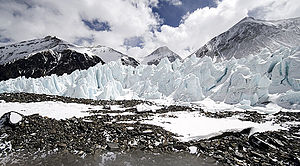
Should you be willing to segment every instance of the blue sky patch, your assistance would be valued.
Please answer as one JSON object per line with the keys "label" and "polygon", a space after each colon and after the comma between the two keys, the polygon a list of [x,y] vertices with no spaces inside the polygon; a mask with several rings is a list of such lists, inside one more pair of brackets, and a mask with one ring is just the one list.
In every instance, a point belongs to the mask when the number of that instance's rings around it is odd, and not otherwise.
{"label": "blue sky patch", "polygon": [[127,38],[125,39],[123,45],[124,45],[128,48],[129,47],[138,47],[143,48],[144,46],[144,38],[142,37],[134,36],[136,37]]}
{"label": "blue sky patch", "polygon": [[110,27],[109,22],[105,21],[99,21],[98,19],[88,20],[82,19],[82,22],[90,29],[96,31],[111,31],[111,25]]}
{"label": "blue sky patch", "polygon": [[4,44],[12,42],[12,40],[11,39],[0,35],[0,43],[3,43]]}
{"label": "blue sky patch", "polygon": [[158,7],[153,7],[152,10],[153,12],[158,14],[163,21],[163,24],[168,25],[173,27],[177,27],[182,19],[182,17],[188,13],[188,12],[192,13],[194,11],[199,8],[210,7],[216,7],[217,5],[215,2],[215,0],[181,0],[182,4],[180,5],[173,5],[169,2],[160,0],[159,1]]}
{"label": "blue sky patch", "polygon": [[79,37],[81,38],[77,38],[75,42],[74,43],[74,44],[79,45],[83,45],[85,43],[89,43],[90,45],[94,42],[94,38],[90,37],[92,38],[84,37]]}

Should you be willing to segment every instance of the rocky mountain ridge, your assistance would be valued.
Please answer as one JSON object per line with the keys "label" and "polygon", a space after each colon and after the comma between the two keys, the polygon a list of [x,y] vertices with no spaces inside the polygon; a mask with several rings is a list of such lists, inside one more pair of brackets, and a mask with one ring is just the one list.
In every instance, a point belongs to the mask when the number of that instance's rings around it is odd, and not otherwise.
{"label": "rocky mountain ridge", "polygon": [[161,60],[166,57],[167,57],[170,62],[174,62],[177,59],[182,60],[182,58],[177,54],[170,50],[167,46],[163,46],[158,48],[149,55],[145,57],[143,61],[142,60],[142,64],[153,65],[151,64],[158,65]]}
{"label": "rocky mountain ridge", "polygon": [[230,59],[233,57],[238,59],[252,54],[257,54],[263,50],[266,49],[271,52],[281,47],[295,47],[300,45],[300,17],[282,20],[271,21],[255,19],[251,17],[246,17],[231,28],[227,31],[217,36],[212,39],[202,47],[192,54],[198,57],[208,56],[213,58],[222,59]]}
{"label": "rocky mountain ridge", "polygon": [[16,78],[22,76],[36,78],[53,74],[61,75],[65,73],[69,74],[78,69],[80,70],[87,69],[99,63],[103,64],[112,61],[121,60],[123,65],[130,65],[135,67],[140,63],[134,59],[113,49],[105,46],[87,47],[82,47],[71,44],[56,37],[48,36],[41,39],[36,39],[0,47],[0,81],[7,80],[11,78]]}

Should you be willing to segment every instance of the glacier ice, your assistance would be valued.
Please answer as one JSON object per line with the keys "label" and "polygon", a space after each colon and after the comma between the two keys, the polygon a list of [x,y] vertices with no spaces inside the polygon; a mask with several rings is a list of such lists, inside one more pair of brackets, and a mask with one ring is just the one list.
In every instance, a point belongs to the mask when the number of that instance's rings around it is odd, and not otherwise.
{"label": "glacier ice", "polygon": [[277,99],[277,104],[282,107],[290,109],[300,109],[300,91],[297,92],[290,90],[289,91],[280,95]]}
{"label": "glacier ice", "polygon": [[151,65],[141,65],[135,68],[128,66],[121,65],[121,61],[112,62],[104,65],[97,65],[86,70],[76,71],[68,75],[65,74],[59,77],[55,75],[34,79],[21,77],[0,82],[0,93],[7,92],[25,92],[51,94],[81,98],[100,99],[164,99],[171,98],[176,101],[184,101],[189,102],[202,100],[207,98],[231,104],[241,103],[243,105],[258,105],[267,101],[270,94],[282,94],[277,101],[280,106],[287,108],[300,108],[299,98],[300,84],[300,47],[296,48],[287,48],[283,47],[274,52],[264,50],[260,53],[256,55],[250,55],[246,58],[225,60],[221,62],[214,62],[210,57],[198,58],[192,56],[182,61],[177,60],[171,63],[165,57],[157,66]]}

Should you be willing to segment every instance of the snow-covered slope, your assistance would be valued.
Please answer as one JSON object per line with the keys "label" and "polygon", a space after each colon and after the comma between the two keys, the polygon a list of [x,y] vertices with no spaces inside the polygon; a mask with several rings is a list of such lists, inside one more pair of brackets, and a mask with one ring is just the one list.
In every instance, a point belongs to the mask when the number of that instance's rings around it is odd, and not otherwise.
{"label": "snow-covered slope", "polygon": [[74,71],[78,69],[86,69],[99,63],[103,64],[120,59],[124,65],[131,65],[135,67],[139,64],[135,59],[121,53],[108,47],[103,46],[91,47],[82,47],[74,45],[62,40],[55,37],[47,36],[47,37],[40,39],[25,41],[15,44],[0,47],[0,81],[21,76],[37,78],[43,76],[54,74],[63,75],[61,74],[67,73],[69,74]]}
{"label": "snow-covered slope", "polygon": [[82,54],[72,50],[66,49],[60,52],[55,52],[51,50],[39,52],[31,56],[26,57],[28,58],[19,59],[11,63],[7,63],[3,65],[0,65],[0,81],[21,76],[36,78],[53,74],[61,75],[65,73],[69,74],[78,69],[83,70],[81,69],[86,69],[99,63],[102,64],[104,63],[99,57],[95,56],[89,56],[85,54]]}
{"label": "snow-covered slope", "polygon": [[97,45],[99,46],[91,47],[78,47],[78,46],[74,48],[75,47],[71,48],[79,52],[88,54],[89,55],[95,55],[99,57],[106,63],[113,61],[121,60],[122,64],[125,65],[129,65],[135,67],[139,65],[139,62],[135,60],[135,59],[120,52],[108,47]]}
{"label": "snow-covered slope", "polygon": [[169,49],[168,47],[164,46],[165,47],[161,47],[157,49],[149,55],[147,56],[143,59],[142,64],[146,64],[150,65],[154,64],[155,65],[159,64],[159,63],[163,58],[167,57],[170,62],[172,62],[176,60],[177,59],[182,60],[181,57]]}
{"label": "snow-covered slope", "polygon": [[215,37],[202,47],[194,53],[197,57],[201,57],[206,56],[215,57],[218,59],[229,59],[233,57],[237,58],[241,58],[248,55],[252,54],[256,54],[265,48],[273,51],[283,46],[286,47],[294,47],[300,45],[300,17],[298,18],[274,21],[257,20],[250,17],[246,17],[227,31]]}
{"label": "snow-covered slope", "polygon": [[100,99],[130,99],[134,98],[149,99],[172,99],[176,101],[184,101],[186,102],[199,101],[209,98],[215,101],[231,104],[239,104],[245,108],[256,105],[264,105],[270,102],[286,108],[300,109],[300,47],[295,48],[281,48],[274,52],[270,52],[267,48],[255,56],[250,55],[246,58],[226,60],[215,64],[210,57],[198,58],[194,56],[182,62],[178,59],[171,64],[166,57],[156,66],[152,65],[141,65],[135,68],[128,66],[121,65],[121,61],[111,63],[103,65],[97,65],[86,70],[76,71],[68,75],[59,76],[55,75],[36,79],[25,79],[24,77],[0,82],[0,93],[5,92],[25,92],[53,94],[83,98]]}
{"label": "snow-covered slope", "polygon": [[19,59],[22,59],[27,58],[38,52],[50,50],[58,52],[63,51],[63,50],[75,46],[55,37],[47,36],[47,37],[40,39],[36,39],[25,41],[23,41],[19,43],[8,45],[0,47],[0,65],[2,65],[10,62],[11,63]]}
{"label": "snow-covered slope", "polygon": [[48,51],[50,50],[54,52],[61,52],[67,49],[73,50],[83,54],[86,54],[90,56],[97,56],[102,59],[105,63],[109,63],[111,61],[115,61],[121,58],[125,65],[137,66],[138,62],[134,59],[111,48],[103,46],[87,47],[78,46],[71,44],[56,37],[48,36],[41,39],[36,39],[22,42],[1,47],[0,48],[0,65],[1,65],[21,59],[27,58],[37,53],[44,51]]}

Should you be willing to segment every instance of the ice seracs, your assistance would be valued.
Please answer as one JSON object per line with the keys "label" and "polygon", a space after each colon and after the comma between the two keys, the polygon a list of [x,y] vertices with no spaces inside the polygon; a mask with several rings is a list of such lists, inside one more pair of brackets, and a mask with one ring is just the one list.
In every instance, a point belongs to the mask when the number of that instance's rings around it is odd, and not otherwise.
{"label": "ice seracs", "polygon": [[300,93],[299,91],[295,92],[295,91],[290,90],[287,92],[282,94],[277,98],[277,102],[279,106],[281,106],[285,108],[292,109],[298,109],[299,111],[300,107]]}
{"label": "ice seracs", "polygon": [[[297,69],[300,64],[299,47],[295,48],[289,48],[283,47],[274,52],[264,49],[261,53],[243,58],[226,60],[221,62],[213,62],[210,57],[198,58],[194,56],[187,59],[183,62],[176,60],[172,63],[166,58],[162,59],[158,65],[140,65],[135,68],[131,66],[124,66],[121,61],[116,61],[103,65],[97,65],[86,70],[76,71],[68,75],[65,74],[61,76],[53,75],[41,78],[34,79],[21,77],[0,82],[0,93],[5,92],[26,92],[52,94],[82,98],[101,99],[171,99],[177,101],[189,102],[200,101],[206,98],[219,102],[224,102],[230,104],[236,104],[240,103],[245,108],[249,106],[262,105],[272,102],[278,103],[281,107],[299,109],[299,104],[298,100],[300,74]],[[278,100],[269,99],[270,95],[280,93]],[[286,93],[289,89],[291,91]]]}

